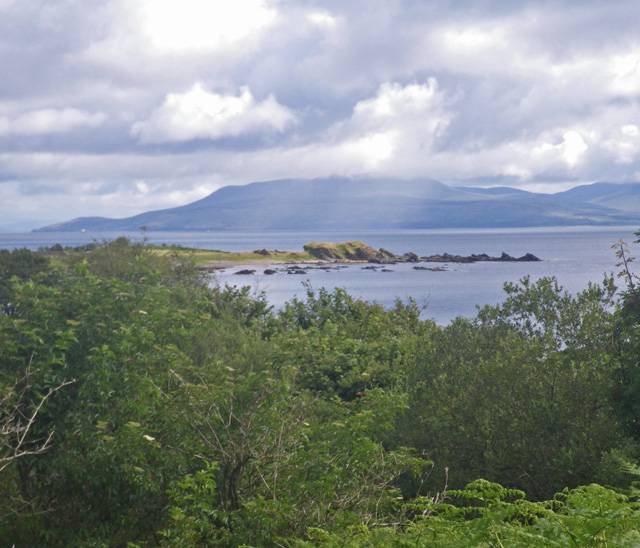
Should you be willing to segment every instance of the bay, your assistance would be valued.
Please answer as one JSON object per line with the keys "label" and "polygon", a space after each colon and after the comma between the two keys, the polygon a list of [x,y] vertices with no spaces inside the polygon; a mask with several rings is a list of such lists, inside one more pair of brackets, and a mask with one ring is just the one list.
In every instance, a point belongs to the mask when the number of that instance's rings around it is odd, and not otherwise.
{"label": "bay", "polygon": [[[395,253],[414,252],[423,255],[442,253],[460,254],[485,253],[496,256],[503,252],[516,256],[529,252],[543,259],[538,263],[498,263],[449,264],[446,272],[416,271],[410,263],[390,266],[391,272],[363,270],[361,265],[351,265],[346,268],[331,271],[311,270],[303,276],[280,273],[270,276],[262,274],[265,266],[239,265],[212,276],[212,283],[250,286],[256,292],[264,291],[270,303],[278,307],[295,296],[303,297],[305,293],[304,281],[314,288],[329,288],[342,287],[354,296],[392,307],[396,299],[406,300],[412,297],[424,310],[422,315],[443,324],[458,316],[474,316],[477,305],[496,304],[503,299],[502,285],[508,281],[516,281],[528,275],[535,279],[545,276],[555,276],[566,289],[574,293],[584,288],[589,282],[600,282],[606,273],[614,272],[616,260],[611,246],[620,239],[633,243],[635,227],[564,227],[546,228],[463,230],[399,230],[340,232],[285,232],[279,231],[255,233],[220,232],[148,232],[143,236],[151,242],[233,251],[264,249],[299,250],[309,241],[341,241],[351,239],[362,240],[375,247],[383,247]],[[0,248],[10,249],[20,247],[33,249],[58,243],[71,246],[112,239],[121,235],[137,240],[143,239],[142,233],[116,233],[45,232],[0,234]],[[256,268],[256,276],[235,275],[242,266]]]}

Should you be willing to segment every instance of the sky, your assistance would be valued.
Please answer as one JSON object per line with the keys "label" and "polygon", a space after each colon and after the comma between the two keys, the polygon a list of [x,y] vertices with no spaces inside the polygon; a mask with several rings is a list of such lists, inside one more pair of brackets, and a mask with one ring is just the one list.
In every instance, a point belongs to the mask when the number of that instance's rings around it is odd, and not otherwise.
{"label": "sky", "polygon": [[310,178],[339,175],[437,179],[450,184],[515,186],[545,192],[560,191],[588,181],[640,181],[640,3],[632,1],[385,0],[0,0],[0,230],[20,230],[86,215],[124,217],[144,211],[190,203],[225,185],[282,178]]}

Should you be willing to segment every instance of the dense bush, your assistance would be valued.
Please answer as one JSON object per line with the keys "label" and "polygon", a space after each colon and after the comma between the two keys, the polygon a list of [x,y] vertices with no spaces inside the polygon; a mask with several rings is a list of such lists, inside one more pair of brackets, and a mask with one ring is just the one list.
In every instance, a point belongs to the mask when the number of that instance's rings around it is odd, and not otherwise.
{"label": "dense bush", "polygon": [[573,487],[591,481],[597,474],[603,454],[622,443],[624,439],[616,418],[611,397],[615,387],[613,371],[613,317],[609,310],[612,295],[609,282],[603,287],[592,286],[573,298],[563,292],[553,280],[544,279],[534,284],[525,278],[520,286],[506,285],[507,297],[501,306],[485,308],[474,321],[460,319],[437,331],[420,350],[415,366],[409,373],[409,407],[400,425],[406,443],[418,448],[437,463],[450,468],[450,478],[459,485],[480,477],[525,489],[532,496],[542,498],[552,496],[559,487]]}
{"label": "dense bush", "polygon": [[482,309],[474,320],[459,319],[444,328],[422,319],[414,303],[399,303],[391,310],[353,298],[343,291],[312,291],[277,312],[244,289],[208,287],[185,257],[121,240],[77,250],[0,253],[0,493],[0,541],[19,546],[203,545],[218,546],[416,546],[495,546],[636,545],[640,540],[640,509],[637,502],[640,368],[639,294],[629,269],[619,294],[610,278],[571,297],[552,278],[507,285],[503,304]]}

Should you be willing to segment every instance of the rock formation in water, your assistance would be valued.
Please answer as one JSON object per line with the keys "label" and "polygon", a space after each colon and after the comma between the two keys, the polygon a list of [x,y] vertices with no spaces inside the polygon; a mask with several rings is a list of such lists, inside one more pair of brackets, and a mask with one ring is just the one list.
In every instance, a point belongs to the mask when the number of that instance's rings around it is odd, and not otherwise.
{"label": "rock formation in water", "polygon": [[362,261],[379,264],[390,264],[406,262],[411,263],[423,262],[454,263],[499,262],[536,262],[541,260],[530,252],[520,257],[514,257],[504,252],[498,257],[489,256],[485,253],[466,255],[454,255],[447,253],[425,256],[419,256],[411,251],[401,255],[397,255],[383,248],[377,249],[361,241],[347,241],[338,243],[328,242],[312,242],[305,245],[304,250],[310,255],[318,260],[331,261]]}

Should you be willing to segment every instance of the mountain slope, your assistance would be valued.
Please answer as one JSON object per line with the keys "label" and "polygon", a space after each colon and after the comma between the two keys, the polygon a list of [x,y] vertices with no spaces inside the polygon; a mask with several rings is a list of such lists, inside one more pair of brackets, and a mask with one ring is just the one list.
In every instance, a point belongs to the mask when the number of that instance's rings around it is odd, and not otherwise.
{"label": "mountain slope", "polygon": [[615,184],[599,183],[581,186],[559,194],[540,194],[507,187],[481,188],[449,186],[432,180],[355,179],[334,177],[314,180],[280,180],[224,187],[198,201],[179,207],[148,212],[122,219],[111,219],[99,217],[86,217],[38,229],[44,231],[114,231],[137,230],[144,226],[150,230],[253,230],[428,228],[465,228],[572,225],[581,224],[640,224],[640,184]]}
{"label": "mountain slope", "polygon": [[602,183],[594,183],[594,184],[580,186],[564,192],[557,195],[559,200],[574,201],[587,201],[592,204],[627,212],[635,213],[640,212],[640,184],[624,184]]}

